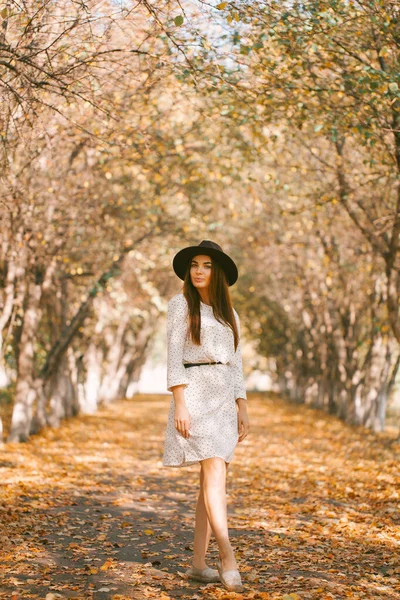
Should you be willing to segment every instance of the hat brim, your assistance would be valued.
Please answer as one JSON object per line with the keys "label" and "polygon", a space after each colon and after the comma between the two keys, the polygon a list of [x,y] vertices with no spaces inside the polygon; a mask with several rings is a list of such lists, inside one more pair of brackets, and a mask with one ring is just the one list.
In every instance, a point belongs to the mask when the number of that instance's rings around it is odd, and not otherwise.
{"label": "hat brim", "polygon": [[233,260],[225,253],[216,249],[197,246],[190,246],[179,251],[175,256],[173,260],[173,267],[174,271],[181,280],[184,280],[187,266],[190,259],[197,255],[205,255],[210,256],[218,262],[224,270],[226,274],[229,286],[232,286],[238,280],[238,270]]}

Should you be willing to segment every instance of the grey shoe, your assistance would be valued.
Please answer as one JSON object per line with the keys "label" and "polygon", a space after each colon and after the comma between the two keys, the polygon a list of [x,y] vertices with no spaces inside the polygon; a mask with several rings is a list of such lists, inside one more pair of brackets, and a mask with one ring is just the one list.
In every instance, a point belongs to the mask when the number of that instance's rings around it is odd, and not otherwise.
{"label": "grey shoe", "polygon": [[222,564],[220,559],[217,559],[217,566],[221,582],[222,582],[225,588],[229,591],[240,592],[245,591],[241,581],[241,577],[239,571],[236,569],[232,570],[228,570],[222,571]]}
{"label": "grey shoe", "polygon": [[205,583],[212,583],[220,581],[220,577],[218,571],[210,568],[209,566],[202,570],[196,568],[192,566],[186,573],[189,579],[191,579]]}

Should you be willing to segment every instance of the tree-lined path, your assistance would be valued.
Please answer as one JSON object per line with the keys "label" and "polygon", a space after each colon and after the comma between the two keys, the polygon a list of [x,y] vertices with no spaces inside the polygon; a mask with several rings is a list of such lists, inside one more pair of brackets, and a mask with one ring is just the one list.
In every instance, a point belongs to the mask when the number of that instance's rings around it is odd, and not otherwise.
{"label": "tree-lined path", "polygon": [[[398,560],[400,540],[400,479],[398,471],[399,444],[387,434],[377,435],[349,427],[335,418],[305,407],[289,404],[274,395],[248,394],[252,432],[238,447],[228,475],[229,526],[246,590],[245,594],[226,593],[219,583],[203,586],[187,582],[181,575],[190,564],[195,501],[198,484],[198,466],[182,469],[166,469],[161,466],[162,445],[170,397],[142,395],[105,406],[95,414],[68,419],[58,429],[46,429],[23,444],[7,444],[0,453],[1,499],[1,598],[17,600],[28,598],[114,599],[237,598],[304,600],[381,599],[389,600],[400,598],[400,569]],[[217,549],[212,537],[208,563],[214,566]]]}
{"label": "tree-lined path", "polygon": [[[253,345],[263,372],[272,376],[275,390],[367,429],[384,432],[388,410],[400,411],[400,17],[398,0],[334,0],[216,2],[169,0],[133,2],[58,0],[54,2],[8,0],[0,10],[0,393],[0,429],[4,404],[12,404],[11,426],[4,442],[24,442],[33,434],[79,414],[94,414],[98,407],[132,395],[169,300],[179,289],[170,264],[181,246],[212,238],[238,263],[240,275],[231,298],[241,318],[243,337]],[[246,363],[247,375],[258,365]]]}

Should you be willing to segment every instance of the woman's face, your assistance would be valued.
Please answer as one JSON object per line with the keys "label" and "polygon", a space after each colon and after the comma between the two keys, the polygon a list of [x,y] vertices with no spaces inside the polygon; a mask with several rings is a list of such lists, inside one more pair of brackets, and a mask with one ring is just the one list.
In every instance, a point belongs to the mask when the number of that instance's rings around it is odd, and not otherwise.
{"label": "woman's face", "polygon": [[210,283],[211,277],[212,265],[211,258],[206,255],[197,255],[191,259],[190,275],[193,285],[197,288],[203,289],[208,287]]}

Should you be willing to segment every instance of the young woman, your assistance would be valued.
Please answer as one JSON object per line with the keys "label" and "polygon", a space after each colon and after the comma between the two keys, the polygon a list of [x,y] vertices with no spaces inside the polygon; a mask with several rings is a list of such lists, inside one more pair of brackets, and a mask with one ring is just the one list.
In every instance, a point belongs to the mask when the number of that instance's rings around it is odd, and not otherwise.
{"label": "young woman", "polygon": [[[196,506],[193,565],[187,577],[204,582],[221,581],[226,589],[233,591],[244,591],[228,532],[226,493],[226,473],[237,443],[242,441],[248,434],[249,422],[246,403],[247,399],[243,378],[239,318],[231,303],[229,288],[238,278],[237,268],[233,260],[215,242],[204,240],[197,246],[191,246],[178,251],[173,260],[173,270],[184,281],[183,292],[174,296],[168,303],[167,322],[167,389],[172,392],[164,448],[163,467],[181,467],[200,463],[200,490]],[[204,561],[212,531],[219,547],[218,571],[208,567]]]}

